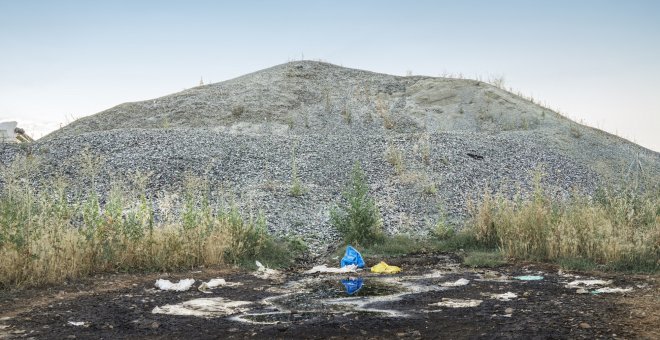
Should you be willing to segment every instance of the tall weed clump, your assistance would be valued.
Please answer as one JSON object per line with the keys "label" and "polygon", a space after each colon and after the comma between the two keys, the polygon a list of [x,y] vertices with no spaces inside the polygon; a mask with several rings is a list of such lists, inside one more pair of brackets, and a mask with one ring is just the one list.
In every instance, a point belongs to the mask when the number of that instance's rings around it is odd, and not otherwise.
{"label": "tall weed clump", "polygon": [[603,190],[593,198],[576,193],[562,201],[554,199],[543,190],[538,180],[534,192],[530,197],[524,198],[520,194],[511,199],[501,195],[485,194],[479,204],[474,204],[470,207],[471,217],[467,227],[483,245],[498,246],[506,256],[513,258],[565,262],[583,261],[613,269],[640,271],[660,271],[660,196],[658,190],[644,194],[630,190],[616,192]]}
{"label": "tall weed clump", "polygon": [[156,199],[146,192],[147,176],[137,176],[128,183],[116,181],[108,194],[102,196],[94,190],[93,184],[87,193],[73,193],[65,179],[54,179],[48,187],[37,189],[30,181],[30,169],[34,168],[33,160],[24,158],[2,173],[0,192],[0,288],[37,285],[60,282],[102,272],[133,271],[165,271],[232,263],[239,263],[258,258],[267,264],[271,256],[279,258],[286,248],[270,246],[275,242],[266,232],[266,222],[263,216],[244,215],[235,205],[225,208],[213,207],[210,202],[208,182],[190,175],[184,182],[184,188],[175,219],[157,221],[155,214]]}
{"label": "tall weed clump", "polygon": [[330,222],[341,234],[345,242],[363,245],[370,245],[380,240],[383,236],[381,215],[375,201],[369,194],[369,190],[365,175],[358,161],[353,167],[349,183],[342,194],[344,203],[333,208],[330,214]]}

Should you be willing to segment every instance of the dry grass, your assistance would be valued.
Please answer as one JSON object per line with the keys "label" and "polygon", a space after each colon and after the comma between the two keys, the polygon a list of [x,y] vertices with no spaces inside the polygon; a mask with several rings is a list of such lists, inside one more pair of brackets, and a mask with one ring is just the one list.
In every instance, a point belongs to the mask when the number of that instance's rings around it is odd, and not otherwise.
{"label": "dry grass", "polygon": [[230,263],[240,263],[260,256],[264,259],[280,256],[283,251],[266,232],[266,222],[262,215],[243,214],[234,206],[222,208],[211,207],[208,198],[201,194],[205,181],[193,178],[186,181],[183,197],[174,218],[163,218],[160,223],[155,221],[154,201],[141,190],[124,191],[118,188],[145,188],[144,178],[130,185],[116,185],[102,201],[93,190],[71,203],[65,180],[57,180],[48,191],[38,192],[24,180],[26,168],[3,173],[3,186],[0,195],[0,288],[40,285],[74,279],[101,272],[132,271],[165,271]]}
{"label": "dry grass", "polygon": [[430,135],[427,133],[422,133],[419,137],[417,142],[414,147],[414,151],[419,155],[423,163],[430,166],[431,153],[430,140]]}
{"label": "dry grass", "polygon": [[385,152],[385,158],[393,167],[396,174],[399,175],[403,174],[404,170],[404,166],[403,162],[404,162],[403,152],[395,146],[388,142]]}
{"label": "dry grass", "polygon": [[381,118],[383,121],[383,126],[387,129],[393,129],[395,125],[393,120],[389,113],[389,110],[388,106],[385,101],[380,95],[376,100],[375,104],[377,113]]}
{"label": "dry grass", "polygon": [[479,204],[470,206],[472,218],[468,226],[482,244],[499,246],[505,256],[513,258],[556,261],[560,262],[573,259],[580,259],[615,269],[654,271],[660,270],[660,196],[656,191],[644,197],[633,191],[627,191],[616,195],[603,191],[594,200],[577,194],[565,201],[559,203],[546,195],[538,183],[532,197],[525,199],[518,197],[508,199],[500,195],[485,194]]}

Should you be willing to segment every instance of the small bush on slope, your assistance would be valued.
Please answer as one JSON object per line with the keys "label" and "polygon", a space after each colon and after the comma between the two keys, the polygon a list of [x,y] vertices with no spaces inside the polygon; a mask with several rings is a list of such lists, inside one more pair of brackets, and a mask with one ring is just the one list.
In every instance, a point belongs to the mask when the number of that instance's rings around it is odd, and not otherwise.
{"label": "small bush on slope", "polygon": [[344,200],[343,205],[336,206],[331,211],[330,217],[331,223],[342,235],[345,242],[354,244],[365,245],[372,244],[383,237],[381,216],[375,201],[368,193],[368,185],[363,171],[359,162],[356,162],[353,168],[350,181],[342,195]]}

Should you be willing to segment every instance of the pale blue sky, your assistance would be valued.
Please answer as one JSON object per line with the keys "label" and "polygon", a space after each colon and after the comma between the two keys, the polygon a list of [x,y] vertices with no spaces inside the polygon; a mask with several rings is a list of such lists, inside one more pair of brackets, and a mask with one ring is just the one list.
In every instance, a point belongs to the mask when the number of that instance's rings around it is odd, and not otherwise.
{"label": "pale blue sky", "polygon": [[207,81],[217,82],[295,59],[321,59],[345,66],[402,75],[411,70],[416,74],[436,76],[446,72],[485,77],[503,75],[508,86],[543,101],[573,118],[632,140],[660,152],[660,6],[660,1],[382,1],[126,1],[22,1],[0,0],[0,120],[17,119],[37,137],[72,119],[95,113],[123,102],[150,99],[197,85],[201,76]]}

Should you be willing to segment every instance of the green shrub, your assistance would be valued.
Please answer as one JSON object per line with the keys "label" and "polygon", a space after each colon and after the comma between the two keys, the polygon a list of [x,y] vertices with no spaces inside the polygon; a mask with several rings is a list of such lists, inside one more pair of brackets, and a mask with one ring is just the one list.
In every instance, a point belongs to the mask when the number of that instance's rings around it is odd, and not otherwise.
{"label": "green shrub", "polygon": [[222,213],[220,216],[221,223],[224,227],[227,233],[229,243],[224,253],[225,261],[236,264],[257,259],[258,256],[264,255],[264,250],[269,239],[267,232],[265,217],[261,214],[255,218],[244,219],[236,207],[232,207],[227,213]]}
{"label": "green shrub", "polygon": [[382,221],[380,213],[375,201],[368,193],[368,185],[363,171],[359,162],[356,162],[353,168],[350,182],[342,195],[344,200],[344,205],[335,206],[331,211],[330,218],[331,223],[342,235],[345,242],[362,245],[368,245],[373,243],[382,237]]}

